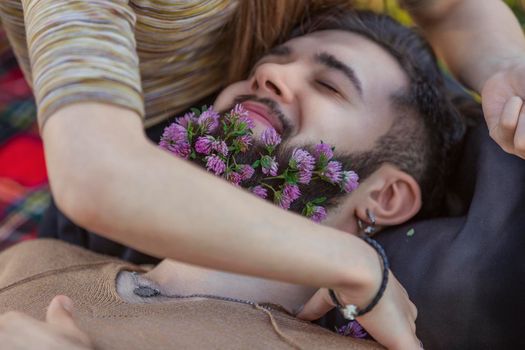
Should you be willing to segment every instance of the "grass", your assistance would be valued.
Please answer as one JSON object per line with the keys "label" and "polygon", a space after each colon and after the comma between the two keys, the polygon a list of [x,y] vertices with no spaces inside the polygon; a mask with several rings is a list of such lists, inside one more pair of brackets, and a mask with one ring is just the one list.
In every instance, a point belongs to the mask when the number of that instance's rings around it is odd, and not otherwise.
{"label": "grass", "polygon": [[[402,23],[407,24],[411,24],[412,22],[408,13],[400,8],[397,0],[356,0],[357,7],[369,8],[379,12],[385,12],[398,20]],[[505,2],[512,10],[518,19],[523,29],[525,29],[525,0],[505,0]],[[482,0],[478,0],[481,2]]]}

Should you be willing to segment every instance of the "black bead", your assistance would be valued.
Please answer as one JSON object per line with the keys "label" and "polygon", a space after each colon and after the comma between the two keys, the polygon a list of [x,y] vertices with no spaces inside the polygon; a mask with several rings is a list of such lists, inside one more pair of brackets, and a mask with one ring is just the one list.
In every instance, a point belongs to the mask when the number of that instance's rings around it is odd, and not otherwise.
{"label": "black bead", "polygon": [[139,286],[133,290],[134,294],[144,298],[153,297],[160,295],[160,291],[156,289],[146,286]]}

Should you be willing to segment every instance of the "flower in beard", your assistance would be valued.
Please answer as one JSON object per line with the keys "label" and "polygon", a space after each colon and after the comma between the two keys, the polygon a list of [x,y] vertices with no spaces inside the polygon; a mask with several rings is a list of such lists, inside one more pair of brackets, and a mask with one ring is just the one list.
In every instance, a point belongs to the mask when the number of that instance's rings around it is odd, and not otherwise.
{"label": "flower in beard", "polygon": [[358,174],[353,171],[343,171],[342,176],[342,180],[340,183],[341,188],[346,192],[349,193],[356,189],[359,185],[359,178]]}
{"label": "flower in beard", "polygon": [[249,114],[242,104],[237,104],[231,112],[231,115],[235,118],[236,118],[238,123],[238,127],[242,129],[242,127],[252,129],[255,127],[254,121],[249,118]]}
{"label": "flower in beard", "polygon": [[360,325],[358,321],[354,320],[349,322],[345,325],[336,330],[338,334],[345,336],[349,336],[353,338],[367,338],[368,334],[364,328]]}
{"label": "flower in beard", "polygon": [[162,148],[171,152],[182,158],[187,159],[191,153],[191,149],[188,140],[187,130],[182,126],[178,124],[174,123],[164,130],[164,131],[159,144],[161,148]]}
{"label": "flower in beard", "polygon": [[271,157],[271,156],[266,155],[261,158],[261,163],[262,171],[264,175],[277,176],[278,168],[278,164],[275,157]]}
{"label": "flower in beard", "polygon": [[241,117],[248,117],[248,112],[244,107],[242,104],[236,104],[231,112],[231,113],[236,115],[240,118]]}
{"label": "flower in beard", "polygon": [[226,179],[231,183],[237,186],[241,184],[240,183],[243,179],[242,180],[242,176],[240,173],[233,171],[231,171],[226,175]]}
{"label": "flower in beard", "polygon": [[330,161],[327,165],[324,170],[321,174],[321,176],[329,182],[333,184],[336,184],[342,181],[342,164],[338,161]]}
{"label": "flower in beard", "polygon": [[301,196],[301,193],[298,186],[297,185],[289,184],[284,185],[284,186],[278,199],[279,203],[278,203],[281,208],[285,209],[289,209],[292,203]]}
{"label": "flower in beard", "polygon": [[234,145],[239,151],[243,153],[247,151],[252,144],[253,140],[251,135],[247,134],[248,135],[243,135],[239,137],[237,137],[234,141]]}
{"label": "flower in beard", "polygon": [[176,123],[187,129],[190,124],[191,123],[197,123],[197,118],[195,117],[195,113],[191,112],[187,112],[183,117],[180,117],[176,119]]}
{"label": "flower in beard", "polygon": [[202,112],[198,118],[197,119],[197,123],[202,129],[203,133],[207,134],[208,133],[214,133],[217,129],[219,125],[219,121],[220,115],[212,109],[214,107],[210,107],[210,108]]}
{"label": "flower in beard", "polygon": [[254,174],[255,173],[255,169],[252,166],[248,165],[242,165],[242,167],[240,173],[243,181],[250,179]]}
{"label": "flower in beard", "polygon": [[289,162],[289,166],[293,169],[299,171],[299,177],[298,182],[302,184],[307,184],[311,181],[312,175],[313,170],[315,166],[315,159],[310,153],[305,150],[299,148],[295,148],[293,152],[291,158]]}
{"label": "flower in beard", "polygon": [[214,142],[213,142],[211,147],[212,147],[213,150],[223,155],[223,156],[227,156],[228,154],[228,147],[225,141],[218,140]]}
{"label": "flower in beard", "polygon": [[208,156],[205,158],[206,162],[206,166],[207,170],[212,172],[216,175],[220,175],[223,174],[226,169],[226,165],[224,161],[218,156],[216,155],[211,155],[213,156]]}
{"label": "flower in beard", "polygon": [[315,146],[313,153],[314,157],[319,161],[325,161],[325,162],[333,158],[333,151],[332,147],[328,144],[321,142]]}
{"label": "flower in beard", "polygon": [[272,153],[276,146],[280,144],[281,142],[281,138],[274,128],[266,128],[261,135],[261,140],[269,153]]}
{"label": "flower in beard", "polygon": [[254,186],[251,190],[252,193],[259,197],[263,199],[266,199],[267,197],[267,189],[262,186],[258,185],[256,186]]}
{"label": "flower in beard", "polygon": [[197,140],[195,144],[195,151],[202,154],[208,155],[210,154],[212,150],[212,146],[215,141],[215,139],[211,136],[202,136],[197,138]]}
{"label": "flower in beard", "polygon": [[327,213],[325,208],[321,206],[314,206],[312,215],[310,217],[313,221],[319,223],[323,221],[327,217]]}

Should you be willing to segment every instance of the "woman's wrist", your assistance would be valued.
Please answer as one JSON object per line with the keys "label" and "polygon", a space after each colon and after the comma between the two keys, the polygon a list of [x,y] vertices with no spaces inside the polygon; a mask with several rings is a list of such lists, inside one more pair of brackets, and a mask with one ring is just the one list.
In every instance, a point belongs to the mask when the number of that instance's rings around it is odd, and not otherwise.
{"label": "woman's wrist", "polygon": [[336,294],[342,304],[351,304],[355,305],[361,310],[367,307],[372,301],[380,288],[383,275],[382,271],[383,265],[380,257],[375,249],[361,239],[354,236],[355,242],[352,242],[353,246],[353,250],[358,252],[358,256],[348,257],[348,259],[352,258],[356,263],[349,266],[356,266],[350,269],[348,268],[349,264],[343,265],[341,272],[343,277],[341,283],[333,288],[336,292]]}

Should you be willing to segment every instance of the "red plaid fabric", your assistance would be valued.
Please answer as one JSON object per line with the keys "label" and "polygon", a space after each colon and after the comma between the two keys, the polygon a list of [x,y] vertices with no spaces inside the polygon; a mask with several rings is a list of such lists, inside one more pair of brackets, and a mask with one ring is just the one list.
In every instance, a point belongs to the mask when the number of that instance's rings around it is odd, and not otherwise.
{"label": "red plaid fabric", "polygon": [[26,83],[13,55],[9,47],[4,33],[0,29],[0,250],[20,241],[35,238],[40,220],[50,201],[50,197],[44,160],[42,142],[39,136],[36,121],[36,110],[30,89]]}

